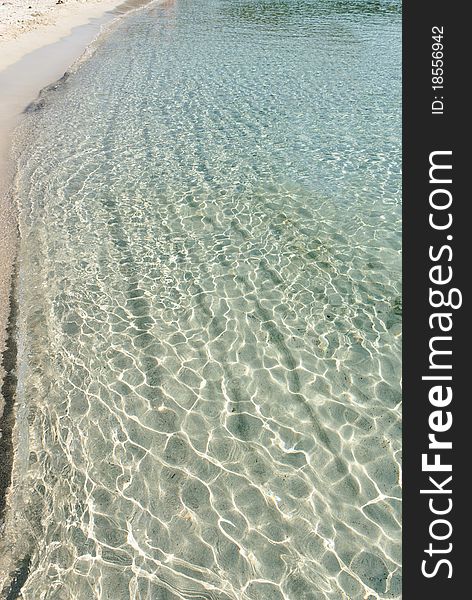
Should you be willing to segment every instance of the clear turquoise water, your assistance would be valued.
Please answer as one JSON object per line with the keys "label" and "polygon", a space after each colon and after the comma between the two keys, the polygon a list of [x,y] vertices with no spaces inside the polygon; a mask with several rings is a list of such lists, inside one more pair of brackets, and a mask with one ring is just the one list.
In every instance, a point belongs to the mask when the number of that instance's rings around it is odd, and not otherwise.
{"label": "clear turquoise water", "polygon": [[307,0],[183,0],[156,5],[127,17],[76,72],[42,97],[23,125],[17,183],[22,238],[19,289],[19,418],[29,444],[18,484],[24,502],[18,510],[18,543],[31,558],[30,572],[22,591],[24,600],[154,599],[269,600],[400,598],[400,345],[401,341],[400,80],[401,21],[398,2]]}

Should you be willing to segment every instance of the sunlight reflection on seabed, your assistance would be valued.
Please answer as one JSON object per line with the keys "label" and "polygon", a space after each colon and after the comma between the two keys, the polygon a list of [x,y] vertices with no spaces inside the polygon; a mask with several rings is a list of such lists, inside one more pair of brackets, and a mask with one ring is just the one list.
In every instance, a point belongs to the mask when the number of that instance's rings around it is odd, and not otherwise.
{"label": "sunlight reflection on seabed", "polygon": [[279,0],[180,0],[150,7],[125,19],[80,69],[42,98],[23,123],[16,187],[21,210],[18,426],[30,446],[17,452],[17,505],[8,523],[18,561],[30,561],[22,590],[23,599],[71,599],[353,600],[400,597],[401,212],[400,207],[400,5],[396,2]]}

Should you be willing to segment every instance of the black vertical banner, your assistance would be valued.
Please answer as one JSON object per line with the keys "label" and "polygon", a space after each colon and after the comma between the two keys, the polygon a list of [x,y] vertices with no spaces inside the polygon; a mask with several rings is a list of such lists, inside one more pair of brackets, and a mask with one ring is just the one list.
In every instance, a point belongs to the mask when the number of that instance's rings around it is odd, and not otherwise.
{"label": "black vertical banner", "polygon": [[471,272],[469,242],[472,238],[469,207],[471,195],[465,184],[466,177],[472,172],[472,152],[464,146],[470,123],[465,105],[467,96],[470,52],[468,47],[467,20],[458,3],[433,1],[424,3],[411,0],[403,3],[403,162],[404,335],[403,358],[404,390],[404,435],[403,600],[441,600],[466,597],[469,555],[467,542],[471,529],[467,509],[472,506],[470,501],[472,444],[470,413],[471,394],[465,378],[472,374],[472,366],[467,366],[471,353],[467,344],[472,330],[468,316],[468,298],[465,287],[467,275]]}

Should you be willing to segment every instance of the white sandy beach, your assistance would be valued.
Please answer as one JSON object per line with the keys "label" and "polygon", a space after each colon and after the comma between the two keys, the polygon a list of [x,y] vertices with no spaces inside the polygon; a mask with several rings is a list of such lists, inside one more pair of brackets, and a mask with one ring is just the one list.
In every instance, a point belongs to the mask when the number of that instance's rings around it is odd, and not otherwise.
{"label": "white sandy beach", "polygon": [[65,15],[70,13],[72,8],[76,10],[78,5],[102,4],[102,2],[95,0],[68,0],[64,1],[58,0],[5,0],[0,3],[0,36],[2,41],[8,40],[12,38],[17,38],[23,33],[48,24],[55,24]]}
{"label": "white sandy beach", "polygon": [[69,34],[73,28],[84,24],[93,19],[98,17],[122,4],[121,0],[0,0],[0,71],[20,60],[23,56],[41,47],[53,43]]}

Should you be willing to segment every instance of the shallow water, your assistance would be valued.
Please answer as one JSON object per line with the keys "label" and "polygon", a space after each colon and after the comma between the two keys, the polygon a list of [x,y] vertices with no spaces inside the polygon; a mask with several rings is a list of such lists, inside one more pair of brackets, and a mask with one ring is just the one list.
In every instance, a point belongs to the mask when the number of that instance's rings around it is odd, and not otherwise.
{"label": "shallow water", "polygon": [[25,146],[19,160],[17,181],[22,239],[19,282],[19,430],[23,430],[23,468],[17,468],[23,503],[18,511],[29,524],[17,536],[28,552],[29,575],[22,587],[24,600],[187,599],[302,600],[400,598],[400,335],[401,331],[400,90],[400,9],[395,2],[296,0],[183,0],[150,7],[125,19],[87,62],[32,107],[21,132]]}

